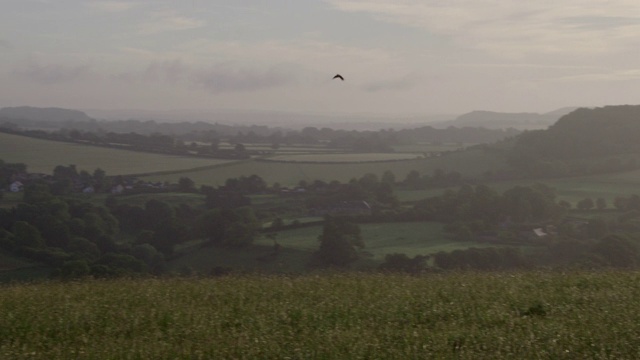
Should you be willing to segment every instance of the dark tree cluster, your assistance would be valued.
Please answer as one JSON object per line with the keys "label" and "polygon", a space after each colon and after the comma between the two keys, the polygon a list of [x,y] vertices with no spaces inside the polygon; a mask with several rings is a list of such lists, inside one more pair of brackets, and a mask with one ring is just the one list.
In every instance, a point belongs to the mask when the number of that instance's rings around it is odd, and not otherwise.
{"label": "dark tree cluster", "polygon": [[[142,206],[119,204],[118,197],[110,196],[102,207],[73,197],[62,197],[55,193],[56,183],[34,182],[24,187],[23,202],[10,209],[0,209],[0,250],[47,264],[55,269],[54,275],[70,278],[86,276],[103,277],[143,274],[162,274],[165,270],[165,259],[175,256],[175,246],[190,239],[208,239],[208,244],[230,246],[244,246],[251,243],[256,235],[259,227],[252,210],[246,207],[238,207],[231,209],[213,209],[208,211],[193,208],[185,204],[174,206],[152,198]],[[56,176],[61,179],[75,175],[73,166],[67,167],[57,167]]]}
{"label": "dark tree cluster", "polygon": [[[148,271],[148,266],[131,254],[129,248],[125,248],[116,243],[116,239],[120,232],[118,219],[107,208],[76,200],[64,199],[53,195],[48,184],[35,183],[27,186],[24,191],[24,202],[11,209],[1,209],[0,244],[5,251],[45,263],[57,269],[58,275],[69,276],[84,276],[92,274],[101,276],[130,274]],[[128,266],[115,268],[109,259],[121,259]]]}
{"label": "dark tree cluster", "polygon": [[410,171],[403,181],[399,185],[405,188],[413,190],[419,190],[436,187],[445,187],[462,185],[465,181],[460,173],[456,171],[445,172],[443,169],[436,169],[431,176],[427,175],[421,175],[419,171],[415,170]]}
{"label": "dark tree cluster", "polygon": [[555,202],[555,194],[553,189],[541,184],[536,184],[531,186],[517,186],[500,194],[494,190],[484,185],[470,186],[463,186],[458,191],[446,190],[443,195],[422,200],[415,204],[414,209],[416,215],[421,219],[444,222],[467,221],[481,221],[485,223],[494,225],[501,221],[524,222],[529,222],[533,223],[556,218],[562,214],[564,209]]}
{"label": "dark tree cluster", "polygon": [[353,179],[344,184],[337,181],[333,181],[329,183],[321,181],[316,181],[311,184],[302,184],[308,193],[307,206],[312,209],[326,209],[341,203],[348,202],[365,201],[370,204],[375,209],[382,207],[392,208],[398,206],[399,203],[394,193],[393,186],[393,180],[389,181],[389,178],[394,176],[391,172],[386,172],[384,177],[380,178],[374,174],[366,174],[358,179]]}
{"label": "dark tree cluster", "polygon": [[27,168],[26,164],[20,163],[7,163],[0,159],[0,188],[5,188],[13,181],[17,179],[19,175],[26,174]]}

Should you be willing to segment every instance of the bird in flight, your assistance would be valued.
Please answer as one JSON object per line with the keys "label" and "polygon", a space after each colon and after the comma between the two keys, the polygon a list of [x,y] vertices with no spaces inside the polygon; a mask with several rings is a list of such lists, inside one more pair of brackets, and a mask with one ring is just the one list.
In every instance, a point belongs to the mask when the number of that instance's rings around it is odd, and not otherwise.
{"label": "bird in flight", "polygon": [[336,74],[332,79],[334,79],[338,78],[343,81],[344,81],[343,75],[342,77],[340,74]]}

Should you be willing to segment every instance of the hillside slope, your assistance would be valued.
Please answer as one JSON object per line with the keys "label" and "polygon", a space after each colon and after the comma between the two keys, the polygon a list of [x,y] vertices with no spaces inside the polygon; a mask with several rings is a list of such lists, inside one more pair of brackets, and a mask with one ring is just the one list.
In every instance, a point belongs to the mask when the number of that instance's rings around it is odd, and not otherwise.
{"label": "hillside slope", "polygon": [[523,130],[544,129],[556,122],[562,116],[576,109],[575,107],[566,107],[542,114],[536,113],[508,113],[488,111],[475,111],[461,115],[456,119],[432,125],[437,128],[442,128],[451,126],[460,127],[481,127],[489,129],[511,129]]}

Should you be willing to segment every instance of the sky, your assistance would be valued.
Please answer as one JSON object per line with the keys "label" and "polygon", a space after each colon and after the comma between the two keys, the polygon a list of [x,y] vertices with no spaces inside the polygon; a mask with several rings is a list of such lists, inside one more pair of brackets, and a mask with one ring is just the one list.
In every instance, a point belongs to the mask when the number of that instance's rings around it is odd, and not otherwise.
{"label": "sky", "polygon": [[[229,109],[388,115],[460,113],[476,110],[511,112],[545,112],[568,106],[596,106],[640,103],[640,3],[636,0],[544,0],[525,2],[518,0],[123,0],[116,1],[66,0],[0,0],[0,107],[22,105],[84,109],[212,110]],[[331,79],[338,72],[346,81]]]}

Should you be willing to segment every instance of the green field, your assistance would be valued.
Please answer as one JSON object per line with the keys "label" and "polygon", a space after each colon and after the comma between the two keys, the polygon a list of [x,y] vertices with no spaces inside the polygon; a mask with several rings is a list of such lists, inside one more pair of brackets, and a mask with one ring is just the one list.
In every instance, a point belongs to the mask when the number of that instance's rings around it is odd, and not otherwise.
{"label": "green field", "polygon": [[[479,244],[475,243],[453,243],[445,237],[441,223],[415,222],[413,223],[388,223],[360,224],[361,233],[365,243],[365,251],[377,261],[383,261],[385,255],[392,253],[404,253],[410,256],[434,253],[442,250],[449,251],[458,248],[466,248]],[[322,233],[322,226],[317,226],[282,231],[278,233],[277,240],[282,247],[314,252],[319,248],[318,236]],[[272,243],[267,239],[263,238],[255,243],[267,245]]]}
{"label": "green field", "polygon": [[346,163],[367,162],[391,161],[415,159],[421,156],[409,153],[354,153],[332,154],[324,154],[313,154],[291,155],[282,155],[274,156],[269,158],[270,161],[297,162],[313,162]]}
{"label": "green field", "polygon": [[215,185],[221,185],[229,178],[236,178],[240,176],[249,176],[255,174],[261,176],[268,184],[279,183],[284,186],[295,186],[302,180],[312,182],[316,180],[328,181],[337,180],[345,183],[354,178],[359,178],[365,174],[372,173],[380,176],[387,170],[391,170],[400,181],[412,170],[416,170],[423,174],[432,174],[434,170],[441,169],[447,172],[452,171],[458,171],[464,175],[475,176],[479,175],[490,169],[497,169],[504,166],[504,161],[493,154],[488,154],[479,149],[463,152],[456,152],[443,156],[430,158],[378,163],[319,164],[305,163],[285,163],[261,161],[248,161],[230,164],[208,169],[182,172],[174,174],[152,175],[143,177],[144,180],[177,182],[180,177],[185,176],[190,178],[198,184]]}
{"label": "green field", "polygon": [[[640,170],[633,171],[591,176],[554,179],[543,179],[536,181],[548,185],[556,189],[558,200],[566,200],[574,205],[580,200],[590,196],[595,201],[596,198],[603,197],[611,207],[616,196],[628,196],[634,194],[640,194]],[[532,180],[526,180],[522,181],[513,181],[490,184],[488,185],[500,191],[504,191],[517,185],[530,185],[536,182]]]}
{"label": "green field", "polygon": [[0,159],[6,162],[15,163],[25,163],[29,172],[51,174],[56,165],[76,165],[77,169],[92,172],[97,168],[105,170],[108,175],[140,174],[171,171],[176,172],[197,168],[209,167],[231,162],[226,160],[194,158],[138,152],[46,140],[38,139],[15,135],[0,133]]}
{"label": "green field", "polygon": [[[591,197],[594,200],[600,197],[604,198],[607,202],[609,207],[612,207],[613,201],[616,197],[621,196],[628,197],[629,195],[636,194],[640,195],[640,170],[610,174],[554,179],[505,181],[490,183],[485,184],[497,191],[502,192],[517,186],[529,186],[537,183],[541,183],[553,187],[556,191],[557,199],[567,201],[575,206],[577,202],[587,197]],[[447,188],[432,188],[424,190],[400,190],[396,191],[399,200],[405,202],[415,201],[442,194]],[[453,187],[449,189],[457,190],[460,187]]]}
{"label": "green field", "polygon": [[565,273],[522,272],[518,273],[462,273],[416,276],[361,274],[311,275],[299,277],[234,276],[208,279],[162,279],[41,283],[3,286],[0,303],[0,357],[9,359],[399,359],[639,359],[638,339],[640,335],[640,272]]}
{"label": "green field", "polygon": [[[322,233],[322,225],[315,225],[276,232],[276,241],[282,247],[277,257],[270,258],[266,255],[272,253],[273,241],[265,236],[256,239],[252,247],[241,249],[232,249],[216,247],[201,247],[197,242],[191,247],[183,247],[178,251],[184,255],[168,264],[174,272],[179,272],[187,267],[199,273],[208,274],[214,266],[231,268],[243,271],[301,273],[307,270],[313,253],[319,248],[318,236]],[[454,242],[447,238],[440,223],[414,222],[412,223],[391,223],[359,224],[365,248],[361,250],[361,262],[354,264],[355,268],[370,268],[382,263],[387,254],[402,253],[410,256],[434,254],[440,251],[446,252],[474,247],[496,246],[492,244],[482,244],[475,242]]]}
{"label": "green field", "polygon": [[404,152],[423,153],[438,152],[453,151],[462,149],[468,146],[475,145],[471,143],[466,144],[450,143],[441,144],[423,143],[418,143],[416,144],[393,145],[393,149],[397,152]]}

